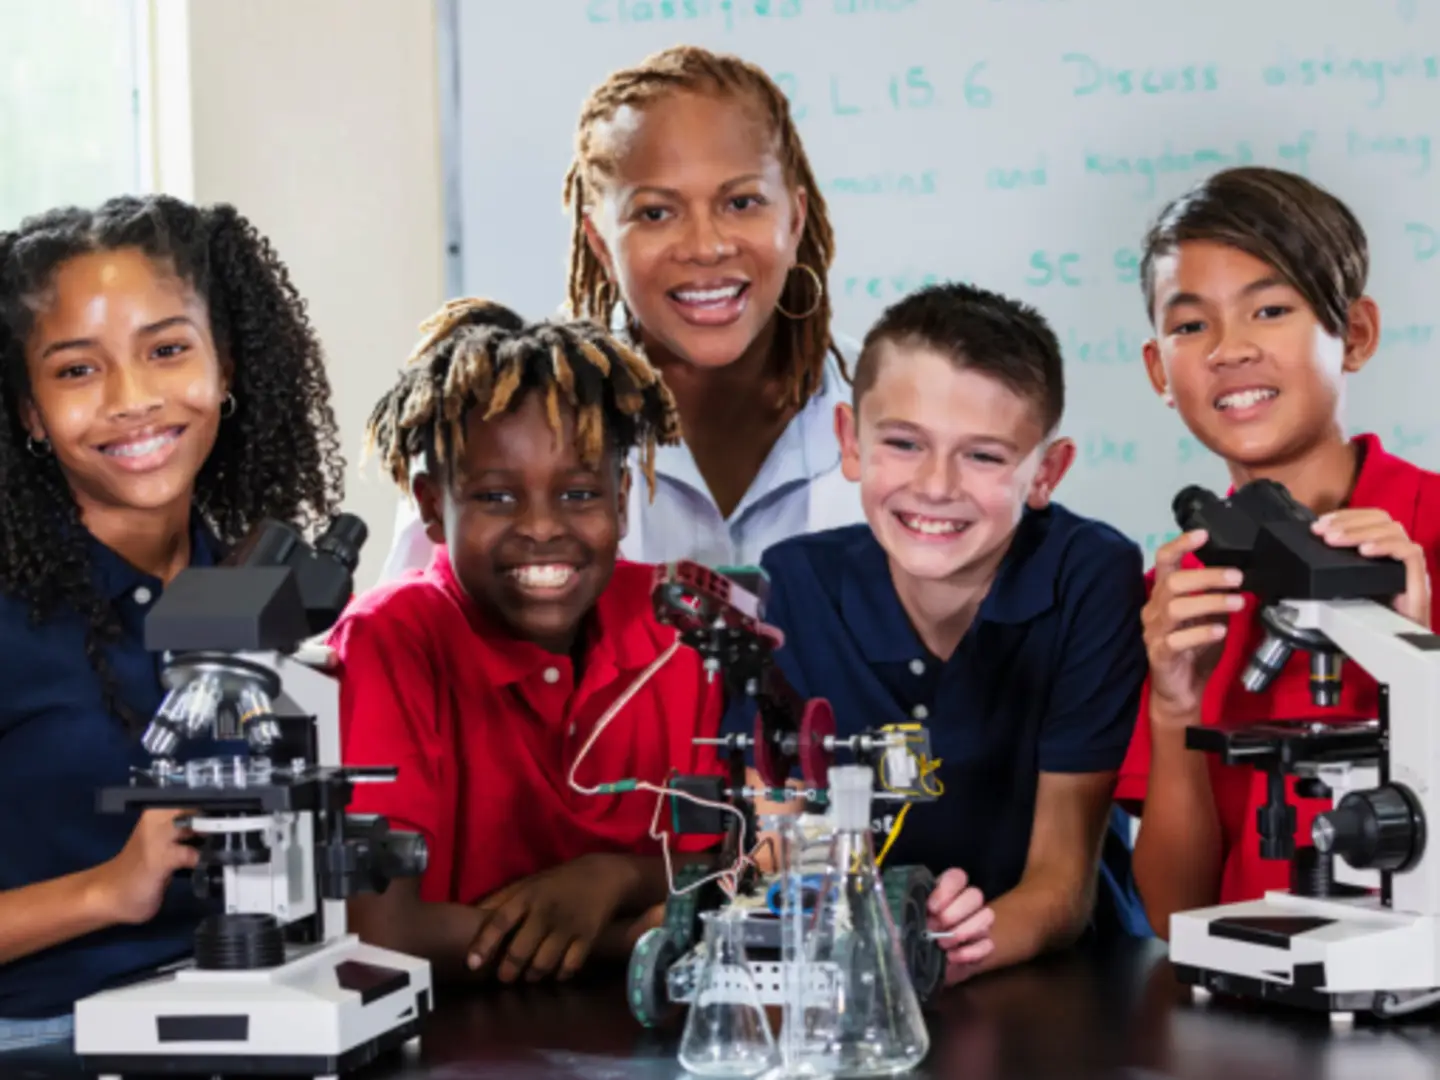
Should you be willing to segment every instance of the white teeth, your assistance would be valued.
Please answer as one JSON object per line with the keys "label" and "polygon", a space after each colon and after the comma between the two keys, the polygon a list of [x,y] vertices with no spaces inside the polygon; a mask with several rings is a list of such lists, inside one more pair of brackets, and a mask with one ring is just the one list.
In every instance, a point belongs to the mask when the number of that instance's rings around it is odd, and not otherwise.
{"label": "white teeth", "polygon": [[529,565],[516,568],[509,573],[522,587],[547,588],[562,588],[574,576],[575,570],[572,566],[560,564],[550,565]]}
{"label": "white teeth", "polygon": [[1252,389],[1224,395],[1217,400],[1216,407],[1221,410],[1234,409],[1241,409],[1253,406],[1261,402],[1277,396],[1278,391],[1271,389]]}
{"label": "white teeth", "polygon": [[926,535],[943,535],[961,532],[966,527],[967,523],[963,522],[933,519],[914,516],[902,516],[901,520],[908,528]]}
{"label": "white teeth", "polygon": [[121,457],[133,458],[140,457],[156,452],[172,442],[176,436],[170,432],[139,442],[135,442],[107,447],[103,450],[107,455]]}
{"label": "white teeth", "polygon": [[725,303],[736,298],[744,286],[738,284],[721,288],[704,290],[677,290],[672,294],[683,303],[701,305]]}

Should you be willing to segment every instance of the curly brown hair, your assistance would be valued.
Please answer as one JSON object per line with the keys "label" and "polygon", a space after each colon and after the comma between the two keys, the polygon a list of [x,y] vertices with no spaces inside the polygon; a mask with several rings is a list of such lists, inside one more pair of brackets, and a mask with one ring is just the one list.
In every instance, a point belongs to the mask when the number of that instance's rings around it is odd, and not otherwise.
{"label": "curly brown hair", "polygon": [[26,219],[13,231],[0,233],[0,397],[0,488],[6,495],[6,513],[0,516],[0,589],[27,602],[37,623],[65,610],[87,620],[85,647],[91,665],[102,678],[108,706],[133,725],[137,719],[118,698],[103,647],[119,640],[119,618],[95,584],[85,529],[75,498],[55,456],[29,453],[23,411],[32,396],[25,351],[37,308],[58,269],[69,259],[87,253],[137,248],[188,283],[206,303],[217,350],[232,368],[233,413],[220,426],[215,444],[194,482],[194,507],[222,544],[233,545],[265,518],[281,519],[315,531],[340,508],[344,469],[321,348],[286,269],[266,239],[230,205],[199,208],[167,195],[111,199],[97,208],[60,208]]}

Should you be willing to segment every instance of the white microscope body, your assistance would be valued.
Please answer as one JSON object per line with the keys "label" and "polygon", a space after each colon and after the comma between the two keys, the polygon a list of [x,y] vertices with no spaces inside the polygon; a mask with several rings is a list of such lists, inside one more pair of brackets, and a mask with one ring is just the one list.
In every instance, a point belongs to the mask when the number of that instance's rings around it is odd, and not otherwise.
{"label": "white microscope body", "polygon": [[[1291,859],[1291,890],[1270,892],[1257,900],[1176,913],[1170,921],[1170,957],[1178,978],[1203,998],[1213,993],[1264,999],[1328,1012],[1341,1022],[1362,1011],[1392,1017],[1440,1002],[1440,860],[1427,850],[1428,823],[1440,820],[1440,636],[1396,613],[1378,596],[1403,584],[1403,567],[1360,564],[1357,556],[1311,549],[1307,522],[1277,524],[1268,515],[1275,493],[1258,489],[1235,494],[1235,507],[1252,497],[1267,536],[1255,544],[1255,561],[1247,566],[1247,590],[1267,577],[1275,587],[1265,613],[1270,635],[1244,676],[1248,689],[1262,689],[1291,656],[1281,639],[1311,652],[1311,693],[1321,706],[1338,703],[1342,657],[1370,674],[1380,688],[1378,717],[1356,721],[1295,720],[1226,729],[1191,727],[1186,745],[1220,754],[1230,764],[1254,763],[1267,773],[1271,801],[1259,811],[1262,856]],[[1297,776],[1334,796],[1332,809],[1317,816],[1312,830],[1313,848],[1295,847],[1293,811],[1285,801],[1286,775]],[[1183,528],[1231,526],[1230,507],[1211,498],[1194,518],[1176,512]],[[1282,599],[1287,594],[1332,594],[1354,591],[1371,598]]]}
{"label": "white microscope body", "polygon": [[[1335,789],[1335,810],[1316,819],[1315,846],[1336,858],[1337,883],[1375,886],[1356,895],[1315,897],[1272,891],[1259,900],[1178,913],[1171,920],[1170,956],[1183,978],[1203,988],[1312,1004],[1336,1013],[1406,1011],[1440,999],[1440,858],[1426,857],[1427,822],[1440,820],[1436,804],[1440,761],[1440,638],[1372,600],[1292,602],[1296,627],[1317,630],[1388,690],[1388,721],[1383,726],[1383,754],[1377,769],[1354,770],[1352,784],[1368,772],[1379,782],[1368,788]],[[1341,875],[1341,860],[1353,873]]]}
{"label": "white microscope body", "polygon": [[[391,878],[422,873],[427,855],[421,837],[390,832],[384,819],[345,814],[353,783],[393,780],[395,770],[341,767],[338,686],[328,649],[306,643],[282,650],[227,650],[223,640],[273,641],[277,606],[293,609],[299,592],[279,582],[270,565],[237,567],[262,571],[255,580],[225,580],[234,567],[181,574],[151,612],[178,637],[217,647],[168,654],[162,678],[171,691],[143,740],[157,761],[129,787],[101,791],[101,811],[167,806],[191,809],[202,856],[193,878],[198,895],[224,900],[196,931],[194,959],[137,983],[97,993],[75,1005],[75,1048],[87,1072],[116,1077],[128,1074],[271,1074],[338,1077],[415,1038],[434,1001],[429,962],[363,943],[346,929],[345,898],[357,892],[382,890]],[[168,758],[180,743],[213,730],[247,739],[251,754],[175,762]],[[276,583],[273,605],[226,619],[220,609],[235,592],[261,590]],[[292,641],[301,624],[292,621],[278,639]],[[232,629],[248,620],[251,626],[235,638]]]}

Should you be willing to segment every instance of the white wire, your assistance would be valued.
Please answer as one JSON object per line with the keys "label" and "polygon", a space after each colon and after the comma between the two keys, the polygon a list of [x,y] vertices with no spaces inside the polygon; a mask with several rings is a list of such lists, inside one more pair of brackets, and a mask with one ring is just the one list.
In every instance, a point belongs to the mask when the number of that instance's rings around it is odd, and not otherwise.
{"label": "white wire", "polygon": [[[738,890],[740,874],[751,859],[746,850],[747,831],[744,815],[732,805],[704,799],[687,792],[643,781],[637,781],[633,790],[654,793],[657,797],[649,832],[650,839],[659,843],[665,867],[668,891],[674,895],[682,895],[713,881],[720,881],[732,897]],[[681,798],[697,805],[733,814],[740,822],[739,850],[741,854],[733,867],[715,872],[679,890],[675,888],[673,865],[668,847],[668,832],[659,831],[661,811],[667,796]],[[604,712],[573,761],[567,779],[568,786],[578,793],[591,796],[602,794],[601,785],[586,787],[576,779],[581,763],[610,723],[659,669],[673,657],[682,644],[678,632],[672,644],[643,671],[635,680]]]}

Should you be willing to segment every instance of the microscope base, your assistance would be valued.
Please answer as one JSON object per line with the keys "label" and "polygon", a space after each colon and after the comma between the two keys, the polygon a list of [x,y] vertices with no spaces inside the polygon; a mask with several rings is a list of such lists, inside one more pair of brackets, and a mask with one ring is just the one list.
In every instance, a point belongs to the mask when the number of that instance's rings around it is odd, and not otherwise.
{"label": "microscope base", "polygon": [[86,1073],[109,1075],[302,1075],[328,1077],[350,1072],[416,1037],[433,1001],[428,962],[365,944],[348,935],[293,953],[284,965],[268,969],[233,971],[201,970],[189,965],[144,982],[93,995],[76,1003],[74,1046]]}
{"label": "microscope base", "polygon": [[1381,906],[1374,896],[1340,900],[1301,897],[1276,891],[1259,900],[1179,913],[1171,917],[1170,956],[1178,981],[1210,994],[1256,999],[1330,1014],[1339,1019],[1346,1014],[1371,1013],[1381,1017],[1400,1015],[1440,999],[1440,919],[1394,912]]}

